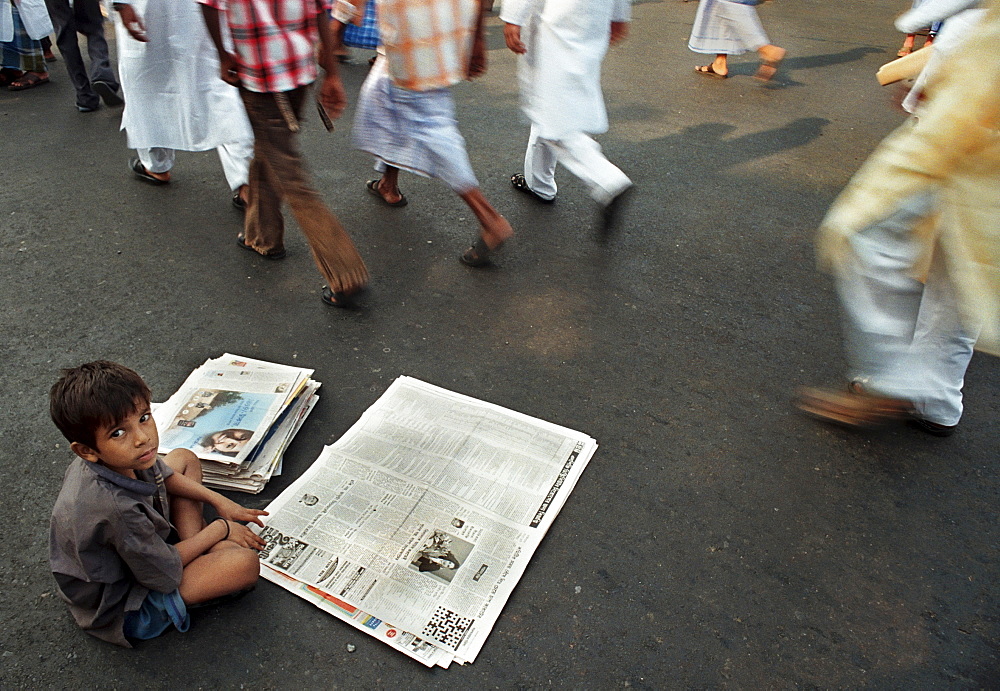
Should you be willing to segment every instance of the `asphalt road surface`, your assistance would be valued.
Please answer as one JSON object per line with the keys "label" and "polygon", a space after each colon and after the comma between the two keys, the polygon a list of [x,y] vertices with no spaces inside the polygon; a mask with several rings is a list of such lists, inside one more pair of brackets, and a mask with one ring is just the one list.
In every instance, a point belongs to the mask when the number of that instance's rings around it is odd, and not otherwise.
{"label": "asphalt road surface", "polygon": [[[507,179],[520,168],[528,128],[519,118],[514,67],[495,14],[489,19],[490,71],[482,80],[455,88],[459,122],[485,193],[518,232],[490,269],[470,270],[456,259],[477,232],[471,212],[441,182],[401,175],[407,208],[379,206],[365,191],[372,160],[349,146],[350,121],[369,52],[358,50],[342,74],[353,104],[331,135],[314,118],[303,128],[303,148],[319,189],[352,234],[373,275],[371,288],[359,310],[328,309],[318,298],[322,283],[300,232],[290,223],[286,260],[260,260],[234,244],[240,226],[215,153],[179,153],[172,185],[156,189],[132,178],[118,109],[78,114],[62,62],[52,65],[52,84],[20,93],[0,92],[0,249],[2,365],[0,548],[0,686],[7,688],[762,688],[769,687],[970,688],[998,686],[997,411],[1000,376],[996,361],[977,354],[968,372],[965,416],[956,436],[938,440],[902,426],[874,433],[852,433],[801,417],[789,403],[795,385],[839,383],[843,365],[838,308],[830,278],[815,271],[812,236],[828,205],[878,142],[903,120],[873,76],[902,40],[890,22],[909,2],[800,0],[762,6],[763,25],[790,54],[772,86],[757,83],[751,54],[732,60],[730,80],[707,79],[691,69],[706,60],[685,48],[697,3],[651,0],[636,3],[631,39],[607,57],[604,82],[612,126],[600,144],[638,186],[619,232],[608,243],[595,242],[597,212],[581,184],[563,169],[557,203],[545,207],[512,190]],[[520,583],[475,664],[430,671],[266,582],[237,604],[199,611],[188,634],[169,633],[129,652],[90,638],[74,627],[47,568],[48,516],[71,452],[47,417],[47,391],[62,367],[107,357],[139,370],[162,401],[205,359],[226,352],[315,368],[323,399],[285,457],[285,470],[261,495],[233,497],[261,508],[310,465],[402,373],[591,434],[601,446]]]}

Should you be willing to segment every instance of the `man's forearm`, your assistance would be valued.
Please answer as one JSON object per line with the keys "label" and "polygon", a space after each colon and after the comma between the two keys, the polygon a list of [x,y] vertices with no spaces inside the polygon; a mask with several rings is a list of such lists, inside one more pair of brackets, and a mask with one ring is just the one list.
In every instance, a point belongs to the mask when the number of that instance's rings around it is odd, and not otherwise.
{"label": "man's forearm", "polygon": [[340,44],[338,33],[332,29],[330,17],[326,11],[321,9],[317,15],[318,30],[321,46],[318,59],[319,64],[328,75],[339,77],[339,68],[337,54]]}
{"label": "man's forearm", "polygon": [[220,13],[218,9],[207,5],[201,4],[202,14],[209,34],[220,56],[226,52],[221,32]]}

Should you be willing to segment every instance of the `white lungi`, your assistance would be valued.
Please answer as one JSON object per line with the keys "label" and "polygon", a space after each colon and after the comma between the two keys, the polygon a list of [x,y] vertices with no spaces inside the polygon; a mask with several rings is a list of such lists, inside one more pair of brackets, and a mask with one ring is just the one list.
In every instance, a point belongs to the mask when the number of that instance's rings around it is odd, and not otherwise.
{"label": "white lungi", "polygon": [[701,0],[696,15],[689,41],[689,49],[699,53],[736,55],[756,50],[771,43],[762,26],[755,7],[725,0]]}
{"label": "white lungi", "polygon": [[963,410],[961,389],[978,334],[963,326],[959,319],[959,307],[939,250],[935,254],[925,283],[913,278],[913,268],[923,250],[912,229],[934,211],[935,193],[925,192],[910,198],[891,216],[854,235],[850,241],[853,255],[837,276],[837,287],[845,310],[848,353],[851,369],[847,378],[862,382],[866,389],[878,394],[911,401],[921,417],[938,424],[951,426],[959,423]]}

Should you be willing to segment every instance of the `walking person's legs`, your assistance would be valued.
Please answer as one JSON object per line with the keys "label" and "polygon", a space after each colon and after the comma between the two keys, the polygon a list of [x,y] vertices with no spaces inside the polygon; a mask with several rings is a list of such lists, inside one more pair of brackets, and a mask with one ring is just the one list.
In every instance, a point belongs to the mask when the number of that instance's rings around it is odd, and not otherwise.
{"label": "walking person's legs", "polygon": [[[296,135],[290,131],[277,105],[274,94],[265,94],[241,90],[255,137],[255,156],[251,168],[250,208],[246,223],[246,243],[260,252],[260,242],[273,238],[276,229],[269,226],[283,201],[288,204],[309,244],[314,260],[334,296],[346,297],[362,289],[368,281],[367,269],[349,236],[315,190],[302,164]],[[285,93],[297,118],[308,93],[308,86]],[[252,222],[259,224],[253,230],[258,237],[250,236]]]}

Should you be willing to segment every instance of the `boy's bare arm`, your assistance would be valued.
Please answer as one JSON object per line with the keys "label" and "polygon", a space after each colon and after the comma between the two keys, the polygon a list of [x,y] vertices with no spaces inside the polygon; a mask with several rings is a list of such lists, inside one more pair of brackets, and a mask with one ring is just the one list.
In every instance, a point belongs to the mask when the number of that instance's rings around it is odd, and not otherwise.
{"label": "boy's bare arm", "polygon": [[263,524],[259,517],[269,515],[266,511],[255,509],[246,508],[180,473],[174,473],[164,481],[167,491],[171,495],[209,504],[214,508],[220,517],[230,521],[238,521],[253,522],[263,528]]}
{"label": "boy's bare arm", "polygon": [[231,541],[240,546],[260,550],[266,545],[265,541],[254,533],[245,525],[230,521],[214,520],[195,535],[174,545],[181,559],[182,565],[186,566],[196,559],[209,551],[212,547],[225,540]]}

